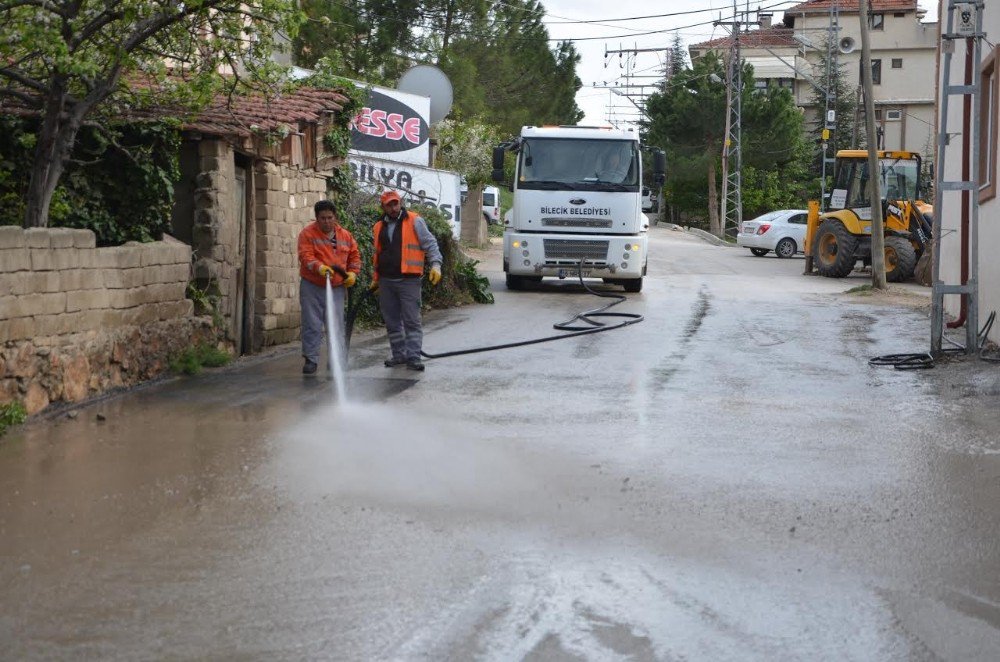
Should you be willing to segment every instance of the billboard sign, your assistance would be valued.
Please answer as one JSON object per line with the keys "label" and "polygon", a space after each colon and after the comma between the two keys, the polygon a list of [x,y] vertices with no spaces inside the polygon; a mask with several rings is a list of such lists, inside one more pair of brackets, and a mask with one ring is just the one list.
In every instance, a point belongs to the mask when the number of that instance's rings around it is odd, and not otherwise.
{"label": "billboard sign", "polygon": [[406,208],[419,213],[423,208],[432,207],[441,211],[451,226],[453,235],[457,240],[460,236],[461,218],[461,182],[457,173],[407,163],[371,158],[352,153],[348,157],[348,162],[353,179],[360,189],[377,195],[387,188],[400,193]]}
{"label": "billboard sign", "polygon": [[424,166],[429,162],[429,132],[430,98],[381,87],[370,87],[367,101],[351,122],[351,153],[374,158],[389,158],[393,160]]}

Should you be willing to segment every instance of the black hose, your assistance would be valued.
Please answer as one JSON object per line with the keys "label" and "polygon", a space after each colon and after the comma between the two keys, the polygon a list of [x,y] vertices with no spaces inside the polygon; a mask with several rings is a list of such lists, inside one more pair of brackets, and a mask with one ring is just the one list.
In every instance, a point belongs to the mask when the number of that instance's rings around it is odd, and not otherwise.
{"label": "black hose", "polygon": [[[929,353],[899,353],[877,356],[869,359],[868,364],[875,366],[891,366],[898,370],[907,370],[930,369],[935,366],[935,358]],[[991,312],[977,337],[977,345],[981,358],[990,361],[1000,361],[1000,359],[983,356],[982,348],[995,320],[996,312]],[[957,346],[953,348],[944,348],[941,354],[963,354],[966,348],[948,340]]]}
{"label": "black hose", "polygon": [[[577,274],[580,284],[588,293],[604,298],[612,298],[616,300],[606,305],[580,313],[565,322],[554,324],[554,328],[568,333],[496,345],[477,347],[434,354],[422,351],[421,356],[430,359],[434,359],[513,348],[607,331],[638,323],[644,320],[643,316],[635,313],[607,312],[608,309],[627,300],[625,296],[617,294],[597,292],[584,283],[582,273],[585,261],[581,260],[577,267]],[[596,318],[605,318],[612,317],[621,319],[620,323],[608,325]],[[587,326],[573,324],[578,320]]]}

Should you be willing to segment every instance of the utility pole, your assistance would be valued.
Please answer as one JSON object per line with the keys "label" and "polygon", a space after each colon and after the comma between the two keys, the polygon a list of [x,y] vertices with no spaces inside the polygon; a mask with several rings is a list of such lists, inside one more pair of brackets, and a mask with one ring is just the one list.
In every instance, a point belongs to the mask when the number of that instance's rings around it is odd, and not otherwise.
{"label": "utility pole", "polygon": [[837,56],[839,49],[838,39],[839,35],[839,5],[835,2],[830,9],[830,25],[827,42],[826,75],[826,88],[824,93],[825,105],[822,120],[822,135],[821,188],[820,207],[821,211],[826,211],[828,207],[826,192],[827,182],[827,166],[836,160],[830,157],[828,152],[831,141],[831,136],[836,127],[836,95],[833,86],[834,72],[837,66]]}
{"label": "utility pole", "polygon": [[884,228],[882,213],[880,182],[880,169],[875,122],[869,26],[869,0],[859,0],[859,11],[862,47],[861,62],[862,83],[865,97],[865,116],[869,178],[869,195],[872,227],[871,236],[872,268],[872,287],[877,290],[887,290],[887,284],[885,271]]}
{"label": "utility pole", "polygon": [[732,42],[729,53],[726,79],[727,93],[727,113],[726,130],[722,156],[723,181],[722,186],[721,235],[725,236],[726,229],[732,226],[739,230],[742,222],[742,179],[741,120],[743,80],[740,35],[745,26],[758,25],[759,21],[743,21],[734,1],[733,7],[734,21],[714,21],[713,26],[727,26],[732,28]]}

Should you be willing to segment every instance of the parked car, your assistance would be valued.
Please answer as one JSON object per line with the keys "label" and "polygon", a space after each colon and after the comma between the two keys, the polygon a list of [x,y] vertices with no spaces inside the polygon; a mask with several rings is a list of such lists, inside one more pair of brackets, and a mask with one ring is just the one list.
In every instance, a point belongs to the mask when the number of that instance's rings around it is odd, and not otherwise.
{"label": "parked car", "polygon": [[498,187],[492,186],[486,186],[483,190],[482,211],[487,223],[490,224],[498,224],[501,222],[500,217],[500,192]]}
{"label": "parked car", "polygon": [[655,197],[654,195],[648,187],[642,187],[641,207],[643,212],[650,212],[654,211]]}
{"label": "parked car", "polygon": [[803,252],[808,211],[800,209],[791,209],[771,212],[748,221],[744,221],[736,238],[738,246],[749,248],[753,255],[760,257],[772,251],[780,258],[787,258]]}

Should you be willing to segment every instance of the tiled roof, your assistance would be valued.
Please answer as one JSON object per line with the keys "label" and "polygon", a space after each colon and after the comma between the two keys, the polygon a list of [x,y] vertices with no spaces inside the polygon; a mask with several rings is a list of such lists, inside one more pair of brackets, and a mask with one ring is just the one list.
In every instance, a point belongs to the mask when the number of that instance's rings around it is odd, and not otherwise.
{"label": "tiled roof", "polygon": [[[261,94],[228,97],[220,95],[206,108],[198,112],[191,112],[173,107],[158,107],[127,111],[126,116],[139,121],[163,118],[177,118],[184,130],[198,131],[208,135],[239,137],[248,137],[257,134],[280,131],[284,125],[297,132],[300,122],[318,122],[324,115],[342,110],[348,99],[337,90],[304,87],[269,98]],[[0,113],[31,116],[38,112],[6,98],[0,105]]]}
{"label": "tiled roof", "polygon": [[[799,4],[784,10],[787,13],[797,14],[801,13],[824,12],[835,6],[841,11],[857,13],[859,8],[858,0],[808,0]],[[871,11],[879,12],[917,10],[917,0],[870,0]]]}
{"label": "tiled roof", "polygon": [[[742,47],[750,48],[766,46],[771,47],[794,47],[798,44],[792,38],[794,30],[783,27],[772,27],[763,29],[751,31],[740,35],[740,43]],[[730,46],[733,42],[733,36],[727,36],[692,45],[689,49],[707,49]]]}
{"label": "tiled roof", "polygon": [[[304,87],[269,99],[262,95],[238,96],[232,98],[218,97],[205,109],[199,112],[179,117],[183,129],[197,131],[211,135],[248,137],[256,133],[266,133],[278,130],[283,126],[288,126],[297,131],[299,122],[318,122],[324,115],[342,110],[347,98],[336,90]],[[168,109],[154,109],[137,114],[137,118],[150,117],[177,116]]]}

